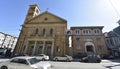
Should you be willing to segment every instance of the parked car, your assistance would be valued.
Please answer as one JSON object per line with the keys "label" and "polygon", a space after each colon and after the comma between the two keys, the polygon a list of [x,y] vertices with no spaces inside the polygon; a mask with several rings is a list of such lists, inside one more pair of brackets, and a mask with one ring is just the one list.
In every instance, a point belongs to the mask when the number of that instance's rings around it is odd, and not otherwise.
{"label": "parked car", "polygon": [[84,62],[96,63],[100,63],[101,61],[101,59],[99,55],[88,55],[88,56],[83,58],[79,61]]}
{"label": "parked car", "polygon": [[29,56],[26,54],[14,54],[12,57],[24,56]]}
{"label": "parked car", "polygon": [[87,55],[82,53],[78,53],[78,54],[73,57],[79,59],[80,59],[87,56]]}
{"label": "parked car", "polygon": [[49,56],[44,54],[39,54],[38,56],[34,56],[39,60],[43,60],[41,61],[48,60],[49,60]]}
{"label": "parked car", "polygon": [[102,58],[104,59],[114,59],[116,58],[112,55],[107,55]]}
{"label": "parked car", "polygon": [[0,69],[51,69],[51,67],[52,67],[50,63],[42,62],[41,62],[34,57],[22,56],[20,57],[16,57],[9,59],[11,60],[5,61],[0,63]]}
{"label": "parked car", "polygon": [[57,56],[52,59],[55,61],[72,61],[73,59],[71,56],[67,55],[63,55],[61,56]]}
{"label": "parked car", "polygon": [[0,55],[3,55],[4,54],[6,49],[2,48],[0,48]]}

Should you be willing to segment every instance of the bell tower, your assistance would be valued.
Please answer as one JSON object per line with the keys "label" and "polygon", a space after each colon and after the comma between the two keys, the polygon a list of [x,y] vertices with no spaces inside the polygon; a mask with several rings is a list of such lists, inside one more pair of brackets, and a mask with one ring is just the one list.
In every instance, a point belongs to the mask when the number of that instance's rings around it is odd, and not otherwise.
{"label": "bell tower", "polygon": [[25,22],[26,22],[31,19],[40,14],[40,7],[39,9],[38,5],[34,4],[36,5],[30,5],[26,16]]}

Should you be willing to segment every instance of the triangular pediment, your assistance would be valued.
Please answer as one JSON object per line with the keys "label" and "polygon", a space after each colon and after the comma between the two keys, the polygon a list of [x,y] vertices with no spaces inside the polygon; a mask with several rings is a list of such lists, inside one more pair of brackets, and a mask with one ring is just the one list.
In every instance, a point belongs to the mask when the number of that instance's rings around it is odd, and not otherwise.
{"label": "triangular pediment", "polygon": [[45,12],[41,14],[40,14],[27,22],[28,23],[42,23],[46,22],[53,23],[62,23],[66,22],[64,23],[68,22],[64,19],[53,14],[47,11]]}

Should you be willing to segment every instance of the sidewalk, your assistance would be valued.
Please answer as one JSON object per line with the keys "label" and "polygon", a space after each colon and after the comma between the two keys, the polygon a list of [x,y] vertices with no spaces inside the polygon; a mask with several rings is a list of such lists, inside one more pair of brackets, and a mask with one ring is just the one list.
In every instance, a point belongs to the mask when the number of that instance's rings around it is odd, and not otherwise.
{"label": "sidewalk", "polygon": [[110,59],[110,61],[115,62],[120,62],[120,59]]}

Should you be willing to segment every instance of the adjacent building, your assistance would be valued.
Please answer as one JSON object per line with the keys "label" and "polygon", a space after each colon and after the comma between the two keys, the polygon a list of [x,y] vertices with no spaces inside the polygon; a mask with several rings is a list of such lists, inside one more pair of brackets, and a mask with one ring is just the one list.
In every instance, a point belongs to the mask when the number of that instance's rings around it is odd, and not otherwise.
{"label": "adjacent building", "polygon": [[40,8],[36,5],[30,5],[29,8],[24,24],[23,23],[22,28],[19,36],[18,41],[16,45],[15,51],[13,52],[18,53],[31,55],[35,55],[44,54],[49,55],[51,57],[59,55],[66,54],[68,53],[67,39],[66,36],[67,25],[67,21],[64,19],[51,13],[47,11],[46,11],[42,13],[40,13]]}
{"label": "adjacent building", "polygon": [[3,46],[3,45],[5,38],[5,34],[2,32],[0,32],[0,48],[4,47]]}
{"label": "adjacent building", "polygon": [[119,26],[115,28],[114,27],[113,32],[114,32],[119,35],[120,35],[120,26]]}
{"label": "adjacent building", "polygon": [[[113,56],[118,57],[120,56],[120,26],[117,27],[113,29],[114,30],[106,33],[105,32],[106,42],[107,46],[110,52],[109,54]],[[119,26],[120,24],[120,19],[118,22]]]}
{"label": "adjacent building", "polygon": [[105,43],[105,38],[103,32],[102,33],[103,26],[87,26],[79,27],[75,26],[77,27],[72,27],[69,29],[71,30],[66,33],[70,35],[68,36],[71,37],[72,42],[71,40],[72,51],[71,49],[72,53],[73,57],[74,56],[81,53],[84,54],[88,54],[86,55],[93,54],[98,54],[102,57],[106,55],[107,53],[108,55],[108,50]]}
{"label": "adjacent building", "polygon": [[7,34],[0,32],[0,48],[8,48],[12,50],[13,51],[15,47],[17,41],[17,37]]}
{"label": "adjacent building", "polygon": [[116,57],[120,56],[120,35],[119,35],[116,33],[112,31],[111,31],[107,33],[105,33],[106,41],[107,46],[109,50],[109,55],[115,56]]}

